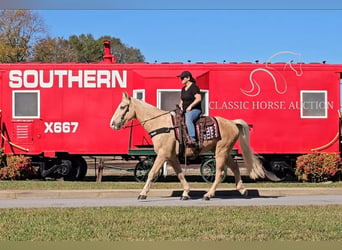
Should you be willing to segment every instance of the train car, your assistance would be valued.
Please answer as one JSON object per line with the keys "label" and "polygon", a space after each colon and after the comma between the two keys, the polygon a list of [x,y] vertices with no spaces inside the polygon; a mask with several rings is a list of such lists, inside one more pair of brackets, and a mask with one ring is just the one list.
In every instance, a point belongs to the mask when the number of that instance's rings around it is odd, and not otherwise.
{"label": "train car", "polygon": [[136,63],[116,64],[106,42],[104,61],[100,63],[79,64],[75,63],[54,63],[50,64],[34,63],[0,64],[0,100],[2,145],[4,152],[32,156],[33,161],[40,166],[40,171],[43,176],[58,175],[70,180],[80,180],[86,175],[87,165],[82,156],[100,155],[119,156],[127,160],[132,156],[139,158],[139,153],[131,154],[133,149],[151,148],[152,144],[150,137],[141,127],[135,126],[133,130],[129,129],[114,132],[109,125],[110,119],[120,101],[124,91],[164,110],[173,110],[179,101],[181,83],[177,77],[182,70],[189,70],[196,79],[201,90],[203,111],[205,115],[220,116],[230,119],[243,118],[251,127],[251,144],[254,151],[263,158],[269,169],[281,175],[293,172],[295,157],[318,149],[328,152],[340,152],[340,84],[342,65],[334,65],[322,63],[220,63]]}

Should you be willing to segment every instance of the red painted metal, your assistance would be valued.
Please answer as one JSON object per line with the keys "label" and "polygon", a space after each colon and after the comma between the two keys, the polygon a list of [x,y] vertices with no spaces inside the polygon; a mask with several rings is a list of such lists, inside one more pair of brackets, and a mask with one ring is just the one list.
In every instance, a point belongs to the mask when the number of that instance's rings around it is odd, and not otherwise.
{"label": "red painted metal", "polygon": [[[33,63],[11,64],[0,64],[0,104],[3,134],[6,139],[18,147],[3,142],[6,153],[38,154],[42,153],[46,156],[53,156],[58,152],[67,152],[71,154],[90,155],[128,155],[129,129],[114,132],[109,125],[110,119],[122,96],[123,90],[132,95],[133,90],[144,89],[146,101],[157,106],[157,91],[161,89],[181,89],[181,83],[176,76],[185,69],[191,71],[201,89],[208,92],[209,115],[220,116],[230,119],[244,119],[251,127],[251,145],[255,152],[261,154],[299,154],[311,152],[311,150],[331,143],[323,150],[329,152],[339,152],[339,140],[331,142],[339,132],[340,88],[340,75],[342,71],[342,65],[316,64],[291,64],[292,68],[286,63],[261,64],[249,63],[196,63],[192,64],[172,63],[151,64],[141,63],[116,64],[111,55],[109,47],[105,47],[104,63],[81,64],[71,63],[45,64]],[[40,113],[38,118],[14,118],[13,113],[13,96],[16,91],[38,91],[40,99]],[[327,94],[328,105],[326,118],[301,118],[301,91],[322,91]],[[132,147],[151,144],[151,140],[140,126],[133,129]]]}
{"label": "red painted metal", "polygon": [[104,41],[104,53],[103,60],[104,58],[104,63],[116,63],[115,57],[111,54],[110,47],[110,41]]}

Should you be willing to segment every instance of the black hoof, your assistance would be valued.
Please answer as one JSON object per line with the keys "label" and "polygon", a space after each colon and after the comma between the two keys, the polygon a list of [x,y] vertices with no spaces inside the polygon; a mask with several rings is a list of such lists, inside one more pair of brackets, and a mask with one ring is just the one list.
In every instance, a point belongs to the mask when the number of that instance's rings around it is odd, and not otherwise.
{"label": "black hoof", "polygon": [[138,198],[138,200],[146,200],[147,196],[145,195],[139,195]]}
{"label": "black hoof", "polygon": [[210,200],[210,197],[209,196],[205,196],[204,195],[203,200],[208,201]]}
{"label": "black hoof", "polygon": [[188,196],[182,196],[181,195],[180,200],[189,200],[191,198]]}

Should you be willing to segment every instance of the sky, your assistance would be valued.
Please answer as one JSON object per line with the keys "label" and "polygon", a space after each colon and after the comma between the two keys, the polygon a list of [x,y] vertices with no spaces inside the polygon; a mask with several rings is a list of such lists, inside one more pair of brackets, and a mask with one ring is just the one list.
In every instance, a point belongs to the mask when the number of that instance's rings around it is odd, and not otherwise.
{"label": "sky", "polygon": [[[144,56],[146,62],[219,62],[267,62],[287,62],[291,60],[308,63],[313,62],[342,63],[342,1],[293,0],[281,1],[253,0],[230,1],[210,0],[181,0],[165,1],[147,0],[137,1],[133,0],[93,1],[88,0],[78,1],[70,1],[76,5],[68,5],[68,1],[63,0],[55,1],[43,1],[33,0],[30,7],[39,13],[43,18],[50,36],[67,38],[71,35],[92,34],[96,39],[104,35],[108,35],[118,38],[128,46],[139,49]],[[47,2],[51,4],[49,6],[42,4]]]}

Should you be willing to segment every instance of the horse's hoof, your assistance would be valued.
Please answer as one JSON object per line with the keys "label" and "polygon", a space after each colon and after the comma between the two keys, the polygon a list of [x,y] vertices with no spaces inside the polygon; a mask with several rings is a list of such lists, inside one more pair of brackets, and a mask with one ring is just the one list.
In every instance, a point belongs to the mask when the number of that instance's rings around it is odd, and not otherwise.
{"label": "horse's hoof", "polygon": [[208,201],[210,200],[210,197],[209,196],[205,196],[204,195],[203,200]]}
{"label": "horse's hoof", "polygon": [[146,200],[147,196],[148,195],[139,195],[138,198],[138,200]]}
{"label": "horse's hoof", "polygon": [[189,200],[191,198],[188,196],[182,196],[181,195],[180,200]]}
{"label": "horse's hoof", "polygon": [[244,197],[248,197],[248,190],[247,189],[242,193],[240,194]]}

